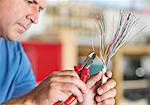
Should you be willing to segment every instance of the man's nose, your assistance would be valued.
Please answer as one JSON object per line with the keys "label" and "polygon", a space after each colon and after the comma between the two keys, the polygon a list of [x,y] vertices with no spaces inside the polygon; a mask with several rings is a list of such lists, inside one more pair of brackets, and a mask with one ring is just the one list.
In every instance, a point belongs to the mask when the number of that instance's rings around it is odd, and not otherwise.
{"label": "man's nose", "polygon": [[39,6],[36,5],[32,7],[33,8],[29,10],[29,14],[27,15],[27,19],[30,19],[32,23],[37,24],[39,20],[39,12],[40,14],[39,10]]}

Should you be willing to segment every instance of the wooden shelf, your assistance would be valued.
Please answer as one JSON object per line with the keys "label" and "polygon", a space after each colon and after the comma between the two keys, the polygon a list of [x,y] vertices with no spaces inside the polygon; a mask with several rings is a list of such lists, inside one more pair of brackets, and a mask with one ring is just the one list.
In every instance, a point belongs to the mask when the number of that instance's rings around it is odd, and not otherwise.
{"label": "wooden shelf", "polygon": [[123,90],[130,89],[145,89],[149,87],[148,85],[148,81],[145,79],[141,80],[128,80],[124,81],[123,86]]}
{"label": "wooden shelf", "polygon": [[150,55],[150,45],[127,45],[123,47],[120,51],[122,53],[126,55],[132,55],[130,56],[135,55],[142,55],[140,56],[145,55]]}

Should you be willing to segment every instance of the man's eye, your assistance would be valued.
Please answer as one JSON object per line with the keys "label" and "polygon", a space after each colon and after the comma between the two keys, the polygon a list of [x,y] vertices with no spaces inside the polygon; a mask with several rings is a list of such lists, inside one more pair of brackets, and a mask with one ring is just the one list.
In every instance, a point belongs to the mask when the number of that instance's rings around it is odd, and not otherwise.
{"label": "man's eye", "polygon": [[45,8],[40,7],[39,9],[39,13],[40,12]]}
{"label": "man's eye", "polygon": [[28,3],[31,4],[33,3],[33,1],[27,0]]}

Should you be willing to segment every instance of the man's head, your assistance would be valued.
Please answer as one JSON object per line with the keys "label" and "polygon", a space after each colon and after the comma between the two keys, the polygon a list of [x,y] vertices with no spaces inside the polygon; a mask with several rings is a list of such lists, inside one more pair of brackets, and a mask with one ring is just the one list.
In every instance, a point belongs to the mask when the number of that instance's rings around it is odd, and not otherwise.
{"label": "man's head", "polygon": [[3,37],[12,41],[15,41],[19,39],[22,33],[26,31],[31,25],[33,22],[34,24],[38,23],[39,14],[42,8],[44,8],[45,4],[46,4],[46,0],[0,0],[0,37]]}

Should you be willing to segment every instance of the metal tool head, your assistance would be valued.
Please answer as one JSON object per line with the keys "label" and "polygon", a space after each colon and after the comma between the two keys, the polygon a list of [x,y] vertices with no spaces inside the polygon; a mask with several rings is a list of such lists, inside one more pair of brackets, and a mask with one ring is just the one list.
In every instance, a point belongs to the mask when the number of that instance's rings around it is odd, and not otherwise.
{"label": "metal tool head", "polygon": [[83,63],[82,65],[84,69],[84,67],[89,68],[93,62],[94,58],[95,60],[96,54],[95,52],[91,52],[87,57]]}
{"label": "metal tool head", "polygon": [[95,52],[91,52],[88,56],[93,60],[95,59],[96,55],[96,53]]}

